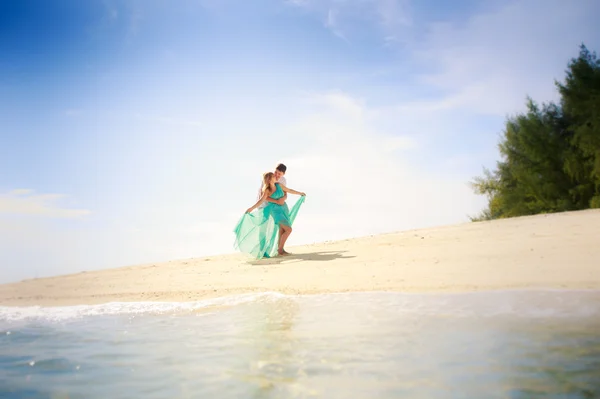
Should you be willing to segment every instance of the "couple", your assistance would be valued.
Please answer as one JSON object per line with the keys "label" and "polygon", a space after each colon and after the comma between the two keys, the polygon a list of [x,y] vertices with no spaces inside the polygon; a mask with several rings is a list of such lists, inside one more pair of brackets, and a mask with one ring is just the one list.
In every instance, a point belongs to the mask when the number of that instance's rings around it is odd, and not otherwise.
{"label": "couple", "polygon": [[[275,255],[275,245],[277,242],[277,254],[281,256],[290,255],[284,249],[284,245],[292,231],[292,224],[305,198],[305,193],[288,188],[284,175],[287,169],[285,165],[279,163],[274,172],[268,172],[264,174],[257,202],[245,212],[233,231],[236,235],[235,248],[247,253],[258,259]],[[285,202],[288,193],[302,196],[290,210]],[[258,208],[258,212],[251,212]]]}

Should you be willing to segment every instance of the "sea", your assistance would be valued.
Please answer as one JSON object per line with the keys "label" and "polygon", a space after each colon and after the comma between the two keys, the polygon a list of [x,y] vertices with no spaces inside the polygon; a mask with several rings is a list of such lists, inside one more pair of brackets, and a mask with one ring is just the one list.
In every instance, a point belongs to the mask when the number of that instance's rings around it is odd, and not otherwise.
{"label": "sea", "polygon": [[548,290],[507,290],[501,291],[458,293],[408,293],[368,292],[290,296],[271,292],[191,302],[145,302],[44,308],[38,307],[0,307],[0,398],[149,398],[431,398],[600,398],[600,291]]}

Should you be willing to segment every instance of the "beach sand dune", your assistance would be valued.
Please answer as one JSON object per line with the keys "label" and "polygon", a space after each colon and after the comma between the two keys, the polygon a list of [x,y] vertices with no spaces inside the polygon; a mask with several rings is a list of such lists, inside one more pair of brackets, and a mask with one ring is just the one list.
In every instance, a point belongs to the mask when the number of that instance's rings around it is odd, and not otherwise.
{"label": "beach sand dune", "polygon": [[102,303],[120,301],[191,301],[244,293],[279,292],[286,294],[308,294],[355,291],[452,292],[525,288],[600,289],[600,210],[583,211],[533,216],[399,232],[288,248],[293,256],[252,261],[242,254],[236,254],[141,265],[29,280],[0,286],[0,306],[55,306]]}

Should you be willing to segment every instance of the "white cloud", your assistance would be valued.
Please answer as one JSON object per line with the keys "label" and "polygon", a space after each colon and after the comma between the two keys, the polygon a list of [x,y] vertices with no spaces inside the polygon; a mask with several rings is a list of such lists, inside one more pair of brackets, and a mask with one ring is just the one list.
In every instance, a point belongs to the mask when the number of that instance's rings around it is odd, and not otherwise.
{"label": "white cloud", "polygon": [[359,118],[363,116],[364,108],[364,100],[352,97],[339,90],[337,91],[332,91],[325,93],[318,93],[308,94],[306,97],[307,102],[312,103],[322,108],[324,107],[329,112],[333,111],[341,113],[348,117]]}
{"label": "white cloud", "polygon": [[20,279],[47,276],[59,273],[74,272],[85,269],[89,264],[84,261],[91,253],[100,254],[105,251],[100,248],[87,247],[88,251],[82,250],[84,244],[91,244],[91,241],[86,242],[90,234],[82,234],[84,226],[80,224],[70,225],[74,221],[90,214],[89,210],[61,206],[58,202],[66,196],[59,194],[36,194],[32,189],[16,189],[0,195],[0,283]]}
{"label": "white cloud", "polygon": [[20,196],[27,195],[33,193],[33,190],[29,189],[15,189],[10,191],[9,191],[8,195],[16,196]]}
{"label": "white cloud", "polygon": [[415,58],[423,65],[436,70],[424,72],[420,78],[421,82],[439,89],[447,94],[443,102],[454,107],[468,108],[472,111],[503,116],[523,109],[527,94],[540,101],[548,101],[557,97],[553,79],[562,80],[569,59],[577,55],[577,46],[583,41],[597,40],[593,23],[585,23],[591,16],[600,13],[600,3],[593,1],[566,2],[559,0],[520,0],[499,4],[497,8],[473,15],[463,24],[446,22],[432,24],[424,40],[413,44]]}
{"label": "white cloud", "polygon": [[468,220],[467,215],[475,213],[484,206],[484,200],[475,197],[463,179],[440,172],[436,174],[426,173],[419,165],[406,160],[405,153],[419,146],[417,138],[378,130],[376,126],[379,121],[377,117],[365,116],[379,114],[348,95],[338,92],[317,95],[316,102],[328,103],[329,107],[306,117],[298,124],[283,133],[288,137],[302,134],[309,150],[286,159],[289,169],[287,176],[290,187],[307,192],[307,201],[298,218],[296,231],[292,235],[290,242],[309,242],[408,229],[430,225],[454,223]]}
{"label": "white cloud", "polygon": [[55,203],[66,196],[62,194],[34,194],[33,190],[27,189],[16,189],[4,194],[0,194],[0,214],[19,215],[26,215],[53,218],[76,218],[88,215],[91,211],[84,209],[72,209],[61,207]]}

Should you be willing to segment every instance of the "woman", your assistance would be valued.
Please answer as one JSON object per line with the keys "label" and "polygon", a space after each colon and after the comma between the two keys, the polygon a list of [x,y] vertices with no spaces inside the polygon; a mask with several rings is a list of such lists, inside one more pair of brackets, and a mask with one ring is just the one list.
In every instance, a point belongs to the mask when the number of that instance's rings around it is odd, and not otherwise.
{"label": "woman", "polygon": [[[276,182],[274,173],[268,172],[263,175],[262,197],[252,207],[247,210],[236,226],[234,231],[236,235],[235,247],[243,252],[249,253],[258,259],[271,256],[278,236],[277,253],[282,256],[290,255],[284,249],[284,245],[292,231],[292,224],[305,198],[305,193],[288,188],[284,185]],[[252,213],[258,206],[269,198],[276,200],[283,197],[285,192],[302,196],[289,211],[287,204],[279,204],[270,202],[258,212]]]}

